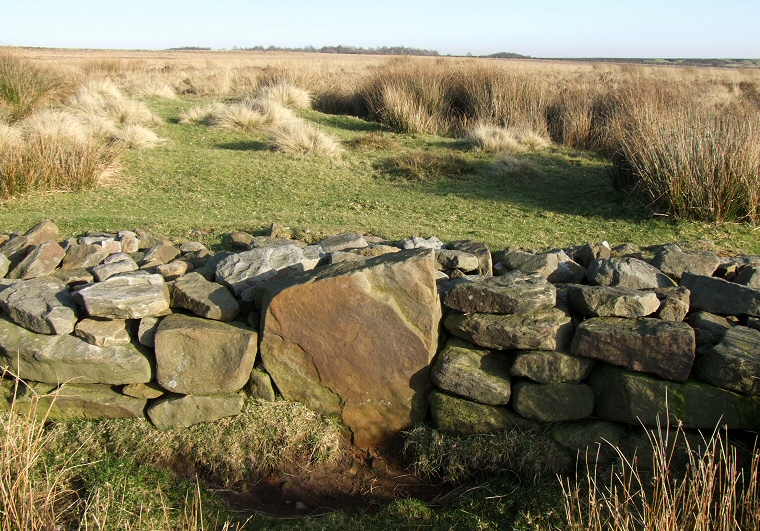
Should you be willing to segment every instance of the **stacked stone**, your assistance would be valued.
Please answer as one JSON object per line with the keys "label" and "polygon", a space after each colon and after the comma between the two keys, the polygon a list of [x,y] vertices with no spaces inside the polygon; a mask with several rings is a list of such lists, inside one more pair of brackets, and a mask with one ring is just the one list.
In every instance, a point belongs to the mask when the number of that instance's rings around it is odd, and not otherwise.
{"label": "stacked stone", "polygon": [[686,252],[674,244],[639,250],[626,246],[619,255],[605,244],[535,253],[507,248],[494,267],[495,277],[467,277],[444,289],[445,326],[451,336],[431,370],[436,390],[430,395],[431,414],[438,429],[459,434],[487,433],[517,427],[528,429],[555,422],[554,436],[564,444],[575,446],[579,441],[620,440],[627,426],[659,427],[680,422],[686,428],[711,430],[720,425],[732,429],[756,431],[760,428],[760,290],[753,288],[758,261],[749,257],[721,259],[709,251]]}

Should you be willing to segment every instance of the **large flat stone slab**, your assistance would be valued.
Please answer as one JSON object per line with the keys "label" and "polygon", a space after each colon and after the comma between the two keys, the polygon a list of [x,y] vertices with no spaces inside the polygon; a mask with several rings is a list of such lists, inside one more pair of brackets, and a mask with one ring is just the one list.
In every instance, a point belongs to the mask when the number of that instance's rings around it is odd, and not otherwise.
{"label": "large flat stone slab", "polygon": [[46,276],[53,272],[61,262],[65,254],[65,250],[55,241],[51,240],[32,248],[21,262],[12,270],[8,273],[8,277],[12,279],[20,279],[24,280]]}
{"label": "large flat stone slab", "polygon": [[578,383],[589,376],[595,362],[591,359],[572,355],[566,352],[538,350],[521,350],[516,353],[510,370],[513,376],[526,378],[534,382],[547,384],[552,383]]}
{"label": "large flat stone slab", "polygon": [[630,319],[611,317],[600,317],[589,319],[580,324],[576,332],[570,349],[573,354],[603,361],[625,367],[631,370],[650,373],[676,381],[684,381],[688,379],[694,362],[696,349],[694,330],[685,323],[670,322],[652,318]]}
{"label": "large flat stone slab", "polygon": [[755,289],[718,278],[685,272],[681,278],[680,285],[690,290],[691,294],[690,303],[692,311],[700,310],[711,313],[726,315],[737,315],[746,314],[754,316],[760,316],[760,290]]}
{"label": "large flat stone slab", "polygon": [[230,324],[179,314],[173,314],[163,319],[158,327],[155,337],[156,373],[157,382],[165,389],[174,393],[185,394],[214,394],[238,391],[247,383],[254,365],[257,352],[258,335],[255,331],[239,323]]}
{"label": "large flat stone slab", "polygon": [[207,281],[202,275],[195,273],[189,273],[169,285],[172,307],[186,309],[201,317],[208,319],[224,321],[231,321],[240,313],[239,303],[226,287],[214,282]]}
{"label": "large flat stone slab", "polygon": [[655,267],[639,259],[627,257],[625,258],[615,258],[599,259],[591,262],[587,271],[587,276],[591,284],[639,290],[644,289],[652,289],[660,287],[675,287],[674,281]]}
{"label": "large flat stone slab", "polygon": [[333,265],[306,277],[287,281],[263,297],[264,311],[261,348],[263,364],[285,399],[304,403],[319,413],[338,415],[351,431],[355,444],[366,448],[384,442],[401,430],[425,418],[427,407],[426,397],[430,389],[429,365],[436,351],[440,309],[435,279],[435,252],[428,250],[411,250],[381,256],[362,262],[347,262]]}
{"label": "large flat stone slab", "polygon": [[522,417],[542,422],[553,422],[583,419],[591,415],[594,407],[594,394],[592,388],[585,384],[560,383],[556,384],[541,384],[524,381],[514,383],[511,406]]}
{"label": "large flat stone slab", "polygon": [[584,315],[593,317],[610,316],[634,318],[647,316],[657,311],[660,306],[660,301],[654,292],[649,292],[605,286],[589,286],[575,285],[568,288],[568,300],[572,307]]}
{"label": "large flat stone slab", "polygon": [[508,407],[482,404],[471,401],[439,391],[434,391],[429,394],[430,410],[436,429],[443,432],[467,436],[477,434],[486,434],[516,429],[525,430],[537,429],[539,425],[514,413]]}
{"label": "large flat stone slab", "polygon": [[25,281],[18,281],[7,287],[0,294],[0,306],[10,317],[16,323],[31,331],[43,334],[68,334],[72,332],[77,321],[77,307],[69,292],[68,286],[60,280],[49,277],[42,277]]}
{"label": "large flat stone slab", "polygon": [[458,283],[448,294],[443,301],[446,306],[464,313],[523,314],[542,309],[551,308],[556,304],[556,288],[539,273],[530,274],[519,271],[511,271],[501,276],[495,277],[489,277],[481,281]]}
{"label": "large flat stone slab", "polygon": [[200,396],[191,395],[183,396],[168,396],[155,401],[147,408],[147,414],[152,423],[158,428],[164,430],[179,428],[185,428],[203,422],[213,422],[229,416],[239,415],[244,405],[244,397],[238,393],[231,394]]}
{"label": "large flat stone slab", "polygon": [[1,252],[10,259],[12,269],[21,261],[32,247],[38,246],[48,241],[54,241],[58,240],[59,231],[56,225],[50,220],[45,220],[30,228],[27,232],[12,239],[5,243],[0,249]]}
{"label": "large flat stone slab", "polygon": [[[117,418],[144,418],[147,400],[128,396],[113,390],[111,386],[102,384],[84,385],[73,385],[69,384],[46,393],[39,398],[36,408],[37,414],[46,413],[46,418],[50,420],[68,421],[75,420],[93,420]],[[33,400],[28,394],[16,399],[16,405],[17,411],[23,413],[29,410]]]}
{"label": "large flat stone slab", "polygon": [[760,331],[742,326],[736,326],[726,331],[724,336],[717,345],[700,351],[702,355],[696,364],[695,371],[699,378],[713,385],[742,393],[760,396]]}
{"label": "large flat stone slab", "polygon": [[170,313],[170,298],[168,289],[163,278],[157,274],[136,274],[112,277],[102,282],[96,283],[81,289],[75,293],[74,298],[87,312],[89,316],[116,319],[139,319],[145,317],[157,317]]}
{"label": "large flat stone slab", "polygon": [[0,365],[9,368],[18,376],[24,379],[53,384],[69,382],[78,383],[100,383],[114,385],[149,382],[152,378],[152,362],[147,353],[132,344],[107,347],[95,346],[77,337],[70,335],[53,336],[34,333],[16,325],[4,318],[0,318]]}

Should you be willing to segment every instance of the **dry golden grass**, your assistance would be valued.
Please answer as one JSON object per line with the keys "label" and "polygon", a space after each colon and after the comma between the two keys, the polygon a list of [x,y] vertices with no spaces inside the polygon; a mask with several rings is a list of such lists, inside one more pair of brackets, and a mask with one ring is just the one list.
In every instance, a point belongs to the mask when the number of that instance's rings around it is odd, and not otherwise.
{"label": "dry golden grass", "polygon": [[472,145],[474,149],[486,152],[493,152],[512,153],[524,151],[533,151],[550,146],[550,141],[530,130],[515,128],[507,128],[489,125],[480,123],[468,130],[464,140]]}
{"label": "dry golden grass", "polygon": [[274,150],[290,153],[320,157],[337,157],[343,150],[339,141],[315,127],[303,121],[294,121],[281,124],[271,129],[270,145]]}
{"label": "dry golden grass", "polygon": [[281,81],[273,84],[260,87],[253,98],[256,99],[274,102],[287,108],[294,109],[311,109],[312,97],[308,91],[289,82],[285,81]]}

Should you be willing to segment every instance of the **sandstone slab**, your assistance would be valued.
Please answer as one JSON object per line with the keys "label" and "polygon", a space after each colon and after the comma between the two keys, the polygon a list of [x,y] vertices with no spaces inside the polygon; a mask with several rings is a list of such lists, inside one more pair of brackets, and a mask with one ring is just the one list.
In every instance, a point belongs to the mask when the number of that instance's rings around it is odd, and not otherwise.
{"label": "sandstone slab", "polygon": [[712,385],[746,394],[760,396],[760,331],[742,326],[736,326],[726,331],[720,342],[713,347],[701,350],[702,355],[696,364],[695,371],[698,377]]}
{"label": "sandstone slab", "polygon": [[159,429],[164,430],[187,427],[204,422],[213,422],[225,417],[238,415],[242,410],[244,403],[244,398],[241,394],[235,393],[233,394],[200,396],[192,395],[178,397],[172,396],[159,399],[152,403],[147,410],[147,414],[152,423]]}
{"label": "sandstone slab", "polygon": [[760,290],[755,289],[718,278],[685,272],[681,279],[680,284],[691,291],[691,309],[704,311],[717,314],[728,315],[737,315],[746,314],[754,316],[760,316]]}
{"label": "sandstone slab", "polygon": [[214,282],[207,281],[202,275],[195,273],[190,273],[178,279],[169,286],[172,307],[186,309],[201,317],[209,319],[224,321],[230,321],[237,317],[240,310],[239,303],[227,288]]}
{"label": "sandstone slab", "polygon": [[0,306],[10,317],[16,323],[31,331],[43,334],[67,334],[72,332],[77,321],[77,308],[66,284],[57,279],[49,277],[42,277],[25,281],[17,281],[0,292]]}
{"label": "sandstone slab", "polygon": [[458,269],[465,272],[472,272],[477,271],[480,266],[480,260],[473,254],[462,251],[450,249],[441,249],[436,251],[436,259],[438,264],[438,268],[442,270],[449,270]]}
{"label": "sandstone slab", "polygon": [[[91,270],[94,276],[98,281],[102,282],[114,276],[122,273],[126,273],[138,270],[138,265],[129,255],[123,255],[117,260],[107,260],[103,263],[94,266]],[[122,253],[119,253],[111,256],[117,256]]]}
{"label": "sandstone slab", "polygon": [[61,265],[61,270],[80,269],[85,269],[96,266],[109,256],[108,252],[101,246],[85,244],[85,245],[74,244],[68,247]]}
{"label": "sandstone slab", "polygon": [[586,276],[586,269],[573,261],[563,250],[554,250],[536,254],[514,249],[506,249],[502,261],[503,266],[508,270],[518,270],[527,273],[539,272],[550,282],[555,283],[578,283]]}
{"label": "sandstone slab", "polygon": [[[37,399],[36,411],[39,413],[46,412],[49,420],[67,421],[76,420],[94,420],[114,418],[144,418],[147,400],[126,396],[113,390],[109,385],[98,384],[86,385],[75,385],[69,384],[44,394]],[[16,400],[17,411],[22,412],[28,411],[33,402],[31,396],[27,395]]]}
{"label": "sandstone slab", "polygon": [[285,399],[302,402],[320,413],[338,415],[350,430],[357,445],[367,447],[384,442],[401,430],[425,418],[427,407],[426,396],[430,389],[429,365],[436,351],[440,309],[434,277],[435,263],[434,252],[427,250],[414,250],[385,255],[359,263],[341,263],[275,287],[263,297],[264,312],[261,347],[263,364]]}
{"label": "sandstone slab", "polygon": [[672,287],[676,285],[674,281],[658,269],[643,261],[635,258],[626,257],[624,258],[617,258],[599,259],[592,262],[587,271],[587,276],[590,283],[594,285],[608,286],[638,290],[643,289],[651,289],[661,287]]}
{"label": "sandstone slab", "polygon": [[471,240],[457,240],[447,244],[445,248],[466,252],[475,255],[479,261],[479,265],[476,273],[480,275],[491,276],[493,273],[493,260],[489,248],[483,243]]}
{"label": "sandstone slab", "polygon": [[49,241],[37,246],[33,247],[24,258],[7,276],[12,279],[20,279],[25,280],[49,275],[54,270],[58,267],[66,253],[64,249],[55,241]]}
{"label": "sandstone slab", "polygon": [[524,314],[534,311],[553,307],[556,302],[556,288],[538,273],[528,274],[518,271],[513,271],[497,277],[488,277],[478,282],[463,282],[457,283],[444,299],[444,305],[464,313]]}
{"label": "sandstone slab", "polygon": [[75,293],[74,298],[87,312],[90,316],[115,319],[137,319],[150,316],[155,317],[170,314],[170,296],[164,280],[160,275],[141,275],[136,274],[112,277],[106,280],[83,288]]}
{"label": "sandstone slab", "polygon": [[716,254],[710,251],[701,251],[685,252],[678,246],[674,244],[670,244],[662,247],[652,260],[651,265],[659,269],[664,273],[675,279],[680,279],[684,272],[689,272],[701,275],[712,276],[720,264],[720,260]]}
{"label": "sandstone slab", "polygon": [[660,308],[660,302],[655,292],[649,292],[605,286],[589,286],[575,285],[568,288],[568,300],[571,306],[583,315],[595,317],[609,316],[633,318],[642,317],[652,314]]}
{"label": "sandstone slab", "polygon": [[245,385],[248,380],[256,358],[258,336],[255,331],[241,324],[230,324],[179,314],[173,314],[162,319],[155,336],[156,381],[165,389],[174,393],[185,394],[214,394],[238,391]]}
{"label": "sandstone slab", "polygon": [[265,371],[255,368],[254,368],[251,373],[250,379],[246,385],[246,390],[251,397],[270,402],[275,400],[276,396],[271,378]]}
{"label": "sandstone slab", "polygon": [[526,431],[538,429],[539,424],[519,416],[506,407],[481,404],[447,394],[440,391],[432,391],[429,396],[430,410],[436,429],[443,432],[467,436],[478,434],[486,434],[517,429]]}
{"label": "sandstone slab", "polygon": [[319,244],[323,249],[324,253],[329,253],[351,249],[365,248],[369,245],[361,234],[349,232],[344,232],[330,236],[320,241]]}
{"label": "sandstone slab", "polygon": [[24,234],[11,239],[0,248],[0,252],[10,259],[11,264],[11,268],[18,264],[32,247],[38,246],[48,241],[54,241],[58,240],[59,232],[57,226],[50,220],[45,220],[31,228]]}
{"label": "sandstone slab", "polygon": [[88,318],[80,321],[76,324],[74,332],[76,336],[81,338],[91,344],[98,346],[104,346],[127,345],[132,341],[127,329],[127,321],[119,319],[113,320]]}
{"label": "sandstone slab", "polygon": [[511,406],[520,416],[542,422],[553,422],[583,419],[591,415],[594,407],[594,394],[592,388],[585,384],[560,383],[556,384],[541,384],[524,381],[514,382]]}
{"label": "sandstone slab", "polygon": [[533,350],[521,350],[516,353],[510,370],[512,376],[526,378],[538,383],[578,383],[588,377],[595,363],[592,359],[575,356],[565,352],[557,351]]}

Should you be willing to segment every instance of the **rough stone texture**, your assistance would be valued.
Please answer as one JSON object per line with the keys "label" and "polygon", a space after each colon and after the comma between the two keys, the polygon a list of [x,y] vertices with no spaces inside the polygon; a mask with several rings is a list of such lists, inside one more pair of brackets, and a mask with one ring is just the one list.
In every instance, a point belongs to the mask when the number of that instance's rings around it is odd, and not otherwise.
{"label": "rough stone texture", "polygon": [[66,284],[72,286],[93,283],[95,280],[91,273],[84,269],[76,269],[62,270],[60,269],[53,272],[50,276],[59,280],[60,280]]}
{"label": "rough stone texture", "polygon": [[235,248],[240,249],[247,250],[251,248],[254,242],[254,237],[250,234],[246,232],[242,231],[233,231],[226,235],[228,239],[230,244]]}
{"label": "rough stone texture", "polygon": [[627,442],[626,431],[620,425],[607,421],[592,419],[575,422],[567,422],[558,424],[551,430],[550,435],[553,440],[565,448],[571,451],[571,457],[586,460],[593,465],[594,463],[603,464],[610,464],[616,461],[619,457],[615,449],[620,448]]}
{"label": "rough stone texture", "polygon": [[692,273],[701,275],[712,276],[720,264],[720,260],[716,254],[710,251],[706,251],[684,252],[681,248],[674,244],[670,244],[662,247],[652,260],[651,265],[659,269],[664,273],[676,279],[680,279],[683,273],[687,271]]}
{"label": "rough stone texture", "polygon": [[576,332],[570,349],[573,354],[603,361],[637,371],[646,372],[677,381],[684,381],[688,379],[695,357],[695,338],[693,329],[685,323],[674,323],[651,318],[644,318],[633,320],[610,317],[601,317],[587,320],[580,324]]}
{"label": "rough stone texture", "polygon": [[207,280],[212,281],[215,279],[216,269],[219,263],[230,256],[234,254],[226,251],[222,251],[213,255],[205,257],[203,264],[196,268],[194,272],[202,275]]}
{"label": "rough stone texture", "polygon": [[651,289],[661,287],[674,287],[675,283],[658,269],[643,261],[635,258],[627,257],[621,258],[598,259],[591,263],[587,272],[587,278],[591,284],[631,289]]}
{"label": "rough stone texture", "polygon": [[431,371],[431,378],[436,387],[480,403],[494,405],[505,405],[509,402],[511,389],[510,385],[509,358],[503,353],[481,349],[465,341],[456,338],[448,341],[444,349],[438,354],[436,363]]}
{"label": "rough stone texture", "polygon": [[477,403],[434,390],[429,395],[430,410],[435,426],[439,431],[467,436],[477,434],[486,434],[514,429],[533,430],[538,428],[538,424],[517,415],[506,407],[481,404]]}
{"label": "rough stone texture", "polygon": [[83,245],[75,244],[68,247],[61,265],[61,270],[80,269],[86,269],[100,264],[105,258],[109,256],[107,252],[103,247],[94,245]]}
{"label": "rough stone texture", "polygon": [[462,282],[453,287],[444,300],[444,304],[453,309],[466,313],[523,314],[534,311],[553,307],[556,302],[556,289],[539,273],[529,274],[518,271],[514,271],[498,277],[488,277],[478,282]]}
{"label": "rough stone texture", "polygon": [[431,236],[428,238],[424,238],[417,236],[412,236],[411,238],[403,240],[399,242],[399,247],[404,250],[419,249],[432,249],[437,250],[443,248],[443,242],[435,236]]}
{"label": "rough stone texture", "polygon": [[24,234],[11,239],[0,248],[0,252],[10,259],[12,269],[24,258],[30,248],[40,245],[48,241],[57,241],[59,233],[57,226],[50,220],[45,220],[31,228]]}
{"label": "rough stone texture", "polygon": [[[38,413],[47,412],[47,419],[60,421],[81,420],[92,420],[114,418],[143,418],[147,400],[127,396],[115,391],[108,385],[77,385],[69,384],[43,395],[39,400],[36,409]],[[21,413],[28,411],[31,404],[31,399],[28,395],[16,400],[17,411]]]}
{"label": "rough stone texture", "polygon": [[184,255],[184,254],[194,252],[198,252],[202,251],[207,250],[206,246],[200,242],[195,241],[193,242],[188,242],[182,243],[179,247],[180,252]]}
{"label": "rough stone texture", "polygon": [[679,287],[675,288],[659,288],[654,291],[660,301],[660,305],[656,315],[661,319],[676,322],[680,322],[684,320],[689,311],[690,305],[690,291],[684,287]]}
{"label": "rough stone texture", "polygon": [[169,286],[172,308],[181,308],[186,309],[201,317],[209,319],[224,321],[232,321],[239,313],[240,307],[238,302],[228,289],[219,284],[207,281],[201,274],[191,273],[182,277]]}
{"label": "rough stone texture", "polygon": [[94,345],[104,347],[129,344],[131,340],[130,336],[127,330],[127,322],[122,320],[83,319],[75,325],[75,335]]}
{"label": "rough stone texture", "polygon": [[266,401],[274,401],[276,397],[271,378],[265,371],[254,368],[251,373],[250,379],[246,385],[246,390],[251,397]]}
{"label": "rough stone texture", "polygon": [[693,312],[688,319],[688,323],[695,329],[696,344],[699,348],[705,345],[713,345],[719,342],[727,330],[729,330],[734,324],[724,317],[709,313],[710,312]]}
{"label": "rough stone texture", "polygon": [[748,314],[754,316],[760,316],[760,291],[715,277],[697,275],[686,272],[682,276],[680,285],[690,290],[691,294],[691,311],[699,310],[717,314],[730,315]]}
{"label": "rough stone texture", "polygon": [[552,283],[578,283],[585,277],[586,271],[583,267],[576,263],[562,250],[556,250],[535,254],[520,250],[508,249],[504,252],[502,263],[507,270],[518,270],[527,273],[539,272]]}
{"label": "rough stone texture", "polygon": [[145,317],[140,320],[137,335],[139,343],[148,347],[153,348],[155,344],[155,335],[161,320],[161,318],[153,317]]}
{"label": "rough stone texture", "polygon": [[401,250],[397,247],[392,246],[383,244],[372,244],[367,247],[361,249],[351,250],[352,254],[355,254],[364,257],[374,257],[381,256],[385,254],[395,253]]}
{"label": "rough stone texture", "polygon": [[588,268],[592,262],[598,259],[605,259],[611,257],[611,250],[606,241],[592,245],[586,244],[580,247],[573,255],[573,260],[583,267]]}
{"label": "rough stone texture", "polygon": [[483,243],[470,240],[457,240],[447,244],[446,248],[454,250],[463,251],[474,255],[478,257],[479,263],[477,274],[487,276],[491,276],[493,272],[493,261],[490,251],[487,246]]}
{"label": "rough stone texture", "polygon": [[98,281],[102,282],[118,274],[130,272],[138,270],[138,265],[131,257],[127,256],[120,260],[114,260],[103,263],[96,266],[91,269],[94,276]]}
{"label": "rough stone texture", "polygon": [[147,399],[154,399],[163,396],[166,392],[157,384],[152,382],[146,383],[130,384],[123,386],[121,390],[122,394],[136,398]]}
{"label": "rough stone texture", "polygon": [[260,282],[276,276],[280,270],[289,269],[293,271],[305,271],[310,270],[317,266],[322,256],[319,252],[308,248],[304,249],[292,244],[287,245],[259,248],[231,255],[222,260],[216,267],[216,281],[230,288],[236,296],[239,296],[242,292]]}
{"label": "rough stone texture", "polygon": [[711,430],[719,426],[727,426],[734,429],[760,430],[760,398],[741,395],[700,382],[692,381],[681,383],[664,380],[638,373],[633,373],[617,367],[606,365],[592,372],[590,383],[595,395],[595,415],[609,420],[656,428],[659,420],[660,425],[666,425],[668,413],[677,420],[669,422],[671,426],[677,425],[677,421],[683,421],[684,427]]}
{"label": "rough stone texture", "polygon": [[175,393],[184,394],[213,394],[239,391],[248,380],[256,358],[258,336],[255,331],[241,324],[228,324],[180,314],[174,314],[162,319],[155,336],[156,380],[163,388]]}
{"label": "rough stone texture", "polygon": [[49,275],[54,270],[58,267],[66,253],[64,249],[55,241],[49,241],[31,249],[26,256],[7,276],[12,279],[20,279],[25,280]]}
{"label": "rough stone texture", "polygon": [[0,253],[0,278],[4,278],[7,274],[11,265],[10,261],[4,254]]}
{"label": "rough stone texture", "polygon": [[329,264],[335,264],[343,262],[356,262],[365,261],[370,257],[363,256],[359,254],[353,252],[343,251],[337,251],[329,254]]}
{"label": "rough stone texture", "polygon": [[291,279],[265,296],[261,351],[264,365],[285,399],[299,401],[321,413],[341,415],[343,422],[352,432],[355,444],[364,447],[373,446],[387,440],[400,430],[424,419],[427,406],[425,398],[430,389],[429,366],[437,347],[437,336],[441,310],[434,279],[435,266],[434,251],[415,250],[384,255],[361,263],[346,263],[330,266],[305,278]]}
{"label": "rough stone texture", "polygon": [[120,241],[117,241],[113,235],[100,235],[96,236],[90,236],[79,238],[77,242],[81,245],[96,245],[102,247],[109,255],[119,253],[123,251],[122,245]]}
{"label": "rough stone texture", "polygon": [[4,318],[0,318],[0,364],[5,367],[10,367],[14,373],[24,379],[53,384],[68,382],[79,383],[101,383],[114,385],[149,382],[152,378],[151,362],[147,354],[133,345],[106,347],[98,347],[72,335],[63,335],[55,336],[36,334],[14,324]]}
{"label": "rough stone texture", "polygon": [[181,254],[179,248],[170,244],[164,243],[150,248],[145,254],[141,265],[141,269],[149,269],[160,265],[169,263]]}
{"label": "rough stone texture", "polygon": [[538,383],[578,383],[589,376],[594,364],[592,359],[575,356],[565,352],[558,351],[524,350],[516,353],[511,368],[512,376],[527,378]]}
{"label": "rough stone texture", "polygon": [[43,277],[24,281],[17,281],[0,292],[0,306],[10,317],[16,323],[31,331],[43,334],[68,334],[72,332],[77,321],[76,305],[69,292],[66,284],[57,279],[49,277]]}
{"label": "rough stone texture", "polygon": [[634,318],[647,316],[657,311],[660,306],[660,302],[655,292],[649,292],[605,286],[584,286],[578,285],[568,287],[568,300],[573,308],[584,315],[593,317],[610,316]]}
{"label": "rough stone texture", "polygon": [[368,244],[362,235],[357,233],[345,232],[330,236],[319,242],[325,254],[350,249],[364,248],[368,246]]}
{"label": "rough stone texture", "polygon": [[560,350],[567,347],[572,335],[573,328],[570,316],[555,307],[526,314],[508,315],[480,314],[481,313],[467,314],[453,313],[446,317],[444,324],[451,333],[483,347],[500,350],[515,349]]}
{"label": "rough stone texture", "polygon": [[134,274],[109,278],[105,281],[85,287],[75,293],[74,298],[87,312],[90,316],[117,319],[137,319],[150,316],[155,317],[170,313],[170,299],[167,287],[161,275],[142,275]]}
{"label": "rough stone texture", "polygon": [[760,289],[760,266],[754,265],[746,265],[741,267],[738,271],[734,281],[739,284],[746,286],[753,289]]}
{"label": "rough stone texture", "polygon": [[744,326],[737,326],[727,330],[719,344],[701,351],[702,355],[695,365],[695,372],[701,379],[713,385],[746,394],[760,396],[760,332]]}
{"label": "rough stone texture", "polygon": [[147,410],[147,414],[152,423],[159,429],[166,430],[190,426],[203,422],[212,422],[225,417],[238,415],[243,410],[244,398],[240,393],[233,394],[202,396],[190,395],[178,397],[172,396],[159,399],[152,403]]}
{"label": "rough stone texture", "polygon": [[480,261],[478,257],[473,254],[462,251],[447,249],[441,249],[436,251],[436,258],[439,270],[447,270],[458,269],[465,272],[473,272],[478,270],[480,266]]}
{"label": "rough stone texture", "polygon": [[557,384],[541,384],[524,381],[520,381],[513,384],[513,392],[511,406],[520,416],[542,422],[552,422],[582,419],[592,414],[594,407],[594,392],[588,385],[582,384],[561,383]]}
{"label": "rough stone texture", "polygon": [[139,240],[134,232],[128,231],[120,231],[117,235],[122,246],[122,251],[126,253],[132,253],[137,252],[140,248],[140,244]]}
{"label": "rough stone texture", "polygon": [[181,260],[175,260],[166,264],[162,264],[156,267],[156,273],[160,274],[165,280],[170,281],[178,279],[188,273],[193,271],[193,266],[188,262]]}

